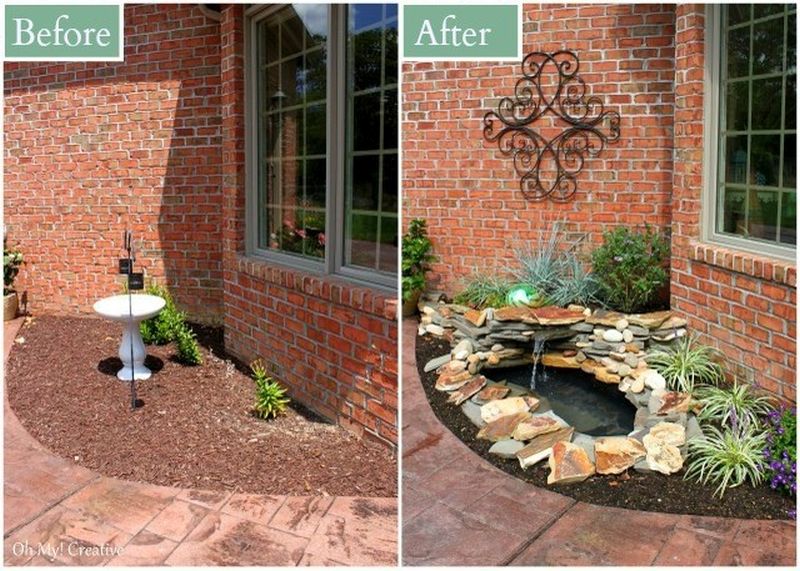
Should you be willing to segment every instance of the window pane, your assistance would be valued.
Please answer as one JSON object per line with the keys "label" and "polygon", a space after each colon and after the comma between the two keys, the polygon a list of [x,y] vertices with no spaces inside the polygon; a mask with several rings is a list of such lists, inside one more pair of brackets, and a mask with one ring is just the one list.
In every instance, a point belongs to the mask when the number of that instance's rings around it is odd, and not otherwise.
{"label": "window pane", "polygon": [[354,119],[353,136],[354,138],[353,145],[354,151],[374,150],[380,148],[380,130],[382,121],[381,112],[381,101],[382,95],[380,91],[358,95],[353,98]]}
{"label": "window pane", "polygon": [[787,73],[796,73],[796,49],[797,45],[796,32],[796,15],[790,15],[787,20],[788,29],[787,50]]}
{"label": "window pane", "polygon": [[755,191],[751,190],[749,193],[749,235],[752,237],[775,241],[777,237],[778,203],[778,193],[767,191]]}
{"label": "window pane", "polygon": [[738,81],[740,82],[730,83],[727,86],[728,93],[726,103],[727,118],[726,125],[727,130],[743,131],[748,129],[748,111],[749,81]]}
{"label": "window pane", "polygon": [[778,178],[780,161],[780,136],[776,135],[769,135],[765,136],[751,136],[750,174],[749,184],[759,186],[776,186],[780,183]]}
{"label": "window pane", "polygon": [[753,75],[781,72],[783,68],[783,18],[777,18],[753,25]]}
{"label": "window pane", "polygon": [[754,4],[754,18],[757,19],[772,15],[779,14],[783,14],[785,5],[781,4]]}
{"label": "window pane", "polygon": [[380,247],[379,270],[389,272],[396,272],[398,260],[398,218],[386,216],[381,219],[381,234]]}
{"label": "window pane", "polygon": [[386,213],[396,213],[398,208],[398,166],[397,164],[398,158],[396,154],[392,154],[383,156],[383,186],[382,211]]}
{"label": "window pane", "polygon": [[259,247],[314,258],[323,258],[325,251],[326,162],[327,86],[326,53],[325,44],[328,26],[328,8],[324,5],[290,5],[281,9],[258,25],[256,43],[264,48],[258,52],[258,87],[256,107],[260,112],[257,156],[265,166],[258,169]]}
{"label": "window pane", "polygon": [[734,25],[749,20],[751,16],[751,4],[731,4],[727,5],[728,25]]}
{"label": "window pane", "polygon": [[750,41],[750,27],[745,27],[730,31],[728,35],[728,78],[742,77],[748,75],[749,71]]}
{"label": "window pane", "polygon": [[786,108],[785,119],[785,129],[790,130],[796,129],[796,99],[797,95],[796,90],[796,75],[788,75],[786,78],[786,83],[787,87],[785,99]]}
{"label": "window pane", "polygon": [[752,81],[753,94],[752,117],[751,129],[756,130],[777,129],[781,129],[781,119],[780,96],[782,88],[782,77],[774,77],[766,79],[756,80]]}
{"label": "window pane", "polygon": [[376,244],[378,232],[378,216],[366,214],[354,214],[351,219],[351,232],[347,239],[349,247],[350,259],[350,264],[356,266],[368,268],[375,268],[377,259],[377,249]]}
{"label": "window pane", "polygon": [[781,221],[780,242],[793,245],[796,244],[796,194],[792,192],[783,193],[781,209]]}
{"label": "window pane", "polygon": [[357,156],[353,158],[352,189],[352,210],[377,210],[379,207],[379,195],[376,191],[379,187],[378,182],[380,155],[372,155],[368,156]]}
{"label": "window pane", "polygon": [[737,136],[731,136],[726,138],[726,162],[725,180],[730,183],[739,183],[743,184],[746,182],[747,162],[747,135],[739,135]]}
{"label": "window pane", "polygon": [[372,270],[395,273],[397,261],[397,105],[396,85],[397,81],[396,10],[389,11],[385,5],[350,5],[348,9],[347,68],[347,157],[346,180],[347,202],[345,206],[345,241],[344,264]]}
{"label": "window pane", "polygon": [[722,224],[722,231],[728,233],[741,235],[745,235],[745,191],[729,188],[725,190],[723,225]]}
{"label": "window pane", "polygon": [[783,171],[783,175],[782,188],[796,189],[796,163],[797,159],[796,142],[796,134],[784,135],[784,148]]}

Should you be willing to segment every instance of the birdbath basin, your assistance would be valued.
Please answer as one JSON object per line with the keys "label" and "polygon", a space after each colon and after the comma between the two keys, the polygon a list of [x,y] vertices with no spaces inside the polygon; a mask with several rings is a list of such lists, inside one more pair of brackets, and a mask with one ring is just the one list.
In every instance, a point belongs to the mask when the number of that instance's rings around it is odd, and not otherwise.
{"label": "birdbath basin", "polygon": [[[132,369],[136,380],[145,380],[151,376],[151,371],[143,365],[146,356],[145,347],[139,329],[140,322],[155,316],[165,307],[165,300],[157,296],[141,294],[118,295],[105,298],[96,302],[93,307],[95,312],[107,319],[124,323],[123,334],[118,354],[124,366],[117,374],[118,379],[130,382]],[[131,346],[133,350],[133,360],[131,363]]]}

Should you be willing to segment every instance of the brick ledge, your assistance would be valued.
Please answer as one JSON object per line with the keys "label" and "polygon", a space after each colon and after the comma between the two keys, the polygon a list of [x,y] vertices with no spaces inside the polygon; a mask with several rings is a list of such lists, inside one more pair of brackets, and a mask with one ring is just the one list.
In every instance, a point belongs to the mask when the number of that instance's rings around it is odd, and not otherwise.
{"label": "brick ledge", "polygon": [[236,266],[239,271],[254,277],[328,301],[379,316],[386,319],[396,320],[398,315],[398,303],[397,298],[370,287],[354,283],[333,275],[315,274],[272,262],[236,254]]}
{"label": "brick ledge", "polygon": [[747,275],[759,279],[771,281],[792,287],[796,287],[796,265],[792,262],[775,259],[714,244],[691,240],[689,244],[689,259]]}

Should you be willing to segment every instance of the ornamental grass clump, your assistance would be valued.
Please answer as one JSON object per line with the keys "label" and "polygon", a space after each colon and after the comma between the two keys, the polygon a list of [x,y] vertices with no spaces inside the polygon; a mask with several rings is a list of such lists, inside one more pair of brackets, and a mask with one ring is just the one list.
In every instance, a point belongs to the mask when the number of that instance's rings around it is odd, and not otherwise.
{"label": "ornamental grass clump", "polygon": [[598,280],[604,300],[612,308],[627,313],[634,313],[648,309],[657,298],[668,277],[664,266],[669,250],[669,243],[659,232],[646,225],[643,231],[636,231],[622,226],[603,234],[603,244],[592,252],[592,269]]}
{"label": "ornamental grass clump", "polygon": [[796,497],[796,408],[784,405],[779,408],[769,411],[766,418],[767,426],[766,447],[763,452],[766,469],[771,488]]}
{"label": "ornamental grass clump", "polygon": [[737,422],[757,428],[763,426],[762,418],[770,411],[771,405],[768,397],[757,394],[750,385],[736,381],[729,387],[722,387],[706,386],[698,388],[695,393],[700,402],[702,407],[698,415],[699,420],[706,422],[712,421],[722,425],[727,425]]}
{"label": "ornamental grass clump", "polygon": [[256,385],[256,400],[254,406],[255,415],[263,419],[268,419],[271,417],[276,417],[284,412],[290,400],[286,395],[286,389],[279,383],[268,376],[265,366],[261,360],[255,360],[250,364],[252,376]]}
{"label": "ornamental grass clump", "polygon": [[677,344],[650,354],[647,358],[647,363],[664,377],[670,390],[683,392],[693,395],[696,389],[704,385],[718,386],[724,379],[724,372],[720,360],[720,355],[713,348],[700,344],[694,336],[684,336]]}
{"label": "ornamental grass clump", "polygon": [[563,247],[568,241],[563,230],[563,222],[555,222],[548,230],[541,232],[537,248],[520,248],[515,251],[518,267],[512,270],[513,274],[519,282],[530,286],[551,304],[563,307],[572,303],[583,305],[599,302],[600,283],[594,274],[586,269],[574,251],[574,247]]}
{"label": "ornamental grass clump", "polygon": [[763,451],[767,441],[767,435],[745,419],[740,422],[732,412],[730,425],[725,425],[720,428],[713,425],[706,425],[703,430],[705,437],[692,439],[688,443],[688,468],[684,478],[693,478],[703,483],[713,483],[718,485],[714,493],[721,498],[727,489],[741,485],[748,481],[754,486],[762,482],[764,477]]}
{"label": "ornamental grass clump", "polygon": [[473,276],[464,282],[464,289],[453,298],[456,303],[469,305],[475,308],[480,309],[489,307],[494,308],[499,308],[507,305],[507,295],[513,284],[508,279],[501,277],[488,274],[476,273]]}

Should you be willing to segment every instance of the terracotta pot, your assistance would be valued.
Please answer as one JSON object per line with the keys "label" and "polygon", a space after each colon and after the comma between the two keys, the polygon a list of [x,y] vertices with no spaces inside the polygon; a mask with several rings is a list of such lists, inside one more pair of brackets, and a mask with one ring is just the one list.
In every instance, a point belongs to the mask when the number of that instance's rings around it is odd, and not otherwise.
{"label": "terracotta pot", "polygon": [[4,321],[8,321],[16,318],[18,310],[18,299],[17,292],[13,291],[12,292],[4,296]]}
{"label": "terracotta pot", "polygon": [[417,307],[422,291],[418,290],[413,292],[409,298],[409,299],[403,302],[402,311],[402,317],[410,317],[415,316],[418,310]]}

